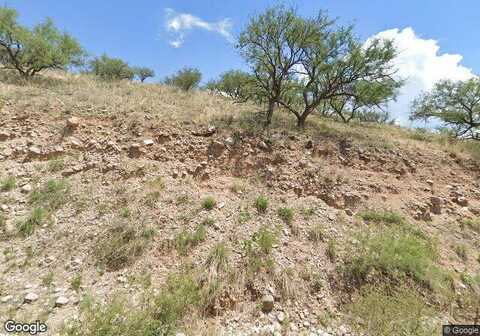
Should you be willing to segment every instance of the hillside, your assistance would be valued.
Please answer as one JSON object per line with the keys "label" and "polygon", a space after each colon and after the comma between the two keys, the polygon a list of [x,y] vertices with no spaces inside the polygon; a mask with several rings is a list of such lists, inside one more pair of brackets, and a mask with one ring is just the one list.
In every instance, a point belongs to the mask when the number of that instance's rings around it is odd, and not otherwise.
{"label": "hillside", "polygon": [[[52,74],[24,83],[5,77],[0,85],[0,95],[4,103],[0,115],[0,315],[19,321],[44,321],[50,330],[46,334],[91,335],[101,327],[109,329],[108,335],[149,335],[147,327],[161,323],[166,334],[180,332],[186,335],[361,335],[361,329],[372,335],[388,334],[387,321],[404,321],[405,330],[416,330],[415,336],[437,334],[443,322],[471,323],[479,316],[480,272],[479,241],[480,223],[479,164],[474,145],[389,125],[351,123],[347,125],[313,116],[301,133],[284,111],[277,111],[272,128],[264,131],[259,126],[259,106],[238,103],[204,92],[183,92],[167,86],[127,82],[103,83],[86,76]],[[81,320],[82,328],[75,326],[74,320]]]}

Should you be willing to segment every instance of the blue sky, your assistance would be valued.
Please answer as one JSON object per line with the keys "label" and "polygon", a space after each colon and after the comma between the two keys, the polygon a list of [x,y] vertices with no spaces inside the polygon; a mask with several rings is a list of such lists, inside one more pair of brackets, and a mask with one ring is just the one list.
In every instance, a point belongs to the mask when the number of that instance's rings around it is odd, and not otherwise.
{"label": "blue sky", "polygon": [[[266,7],[277,2],[248,0],[240,1],[203,1],[199,0],[179,1],[142,0],[132,1],[93,0],[71,1],[47,0],[11,0],[4,3],[19,10],[21,24],[32,25],[50,16],[59,27],[72,33],[92,55],[98,55],[105,52],[109,55],[122,58],[132,65],[147,66],[154,69],[159,79],[185,66],[197,67],[203,72],[205,81],[231,68],[245,68],[244,64],[234,49],[232,42],[248,20],[249,15],[261,12]],[[339,17],[341,23],[355,23],[355,33],[364,40],[379,33],[386,37],[398,39],[402,50],[407,50],[405,58],[398,63],[405,67],[406,75],[416,78],[411,85],[408,99],[422,89],[428,89],[438,77],[462,79],[480,70],[480,48],[476,36],[480,29],[478,17],[480,2],[472,0],[421,0],[384,1],[374,0],[306,0],[285,2],[296,6],[302,15],[313,15],[320,9],[327,10],[332,17]]]}

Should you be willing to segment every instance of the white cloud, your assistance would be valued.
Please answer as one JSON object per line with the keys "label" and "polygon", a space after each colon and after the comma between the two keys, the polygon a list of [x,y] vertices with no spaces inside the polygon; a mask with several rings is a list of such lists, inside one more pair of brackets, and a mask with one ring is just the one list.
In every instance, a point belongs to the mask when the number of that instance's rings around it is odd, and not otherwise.
{"label": "white cloud", "polygon": [[423,91],[430,90],[437,81],[443,79],[464,80],[474,76],[471,70],[461,65],[462,55],[456,54],[443,54],[439,53],[440,48],[437,41],[432,39],[424,39],[417,36],[411,27],[407,27],[402,30],[396,28],[380,32],[371,38],[383,38],[392,39],[398,49],[399,53],[394,62],[398,69],[398,75],[402,78],[406,79],[405,85],[401,90],[396,102],[390,104],[389,109],[393,116],[403,125],[407,124],[410,111],[410,105],[413,99],[417,97]]}
{"label": "white cloud", "polygon": [[201,29],[219,34],[225,38],[228,42],[233,42],[233,37],[231,33],[232,24],[231,20],[227,18],[217,22],[208,22],[198,17],[184,13],[176,13],[173,9],[167,8],[165,12],[166,19],[165,26],[166,31],[172,36],[169,42],[173,47],[178,48],[182,45],[188,32],[194,29]]}

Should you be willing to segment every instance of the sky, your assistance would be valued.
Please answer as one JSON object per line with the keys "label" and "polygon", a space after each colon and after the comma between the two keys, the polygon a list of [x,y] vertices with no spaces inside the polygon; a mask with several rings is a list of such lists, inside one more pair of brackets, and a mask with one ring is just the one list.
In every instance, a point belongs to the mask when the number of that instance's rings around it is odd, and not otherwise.
{"label": "sky", "polygon": [[[277,1],[245,0],[241,1],[225,0],[155,0],[126,1],[122,0],[93,0],[71,1],[49,0],[4,0],[5,5],[18,9],[20,23],[31,26],[50,16],[58,27],[73,34],[91,55],[107,54],[113,57],[120,57],[131,65],[151,67],[156,73],[155,82],[185,66],[198,68],[203,74],[204,82],[230,69],[248,69],[234,48],[236,38],[251,16],[260,13]],[[394,39],[400,53],[395,61],[399,75],[407,80],[397,100],[388,107],[396,119],[407,125],[410,101],[423,91],[431,89],[435,82],[441,79],[463,80],[480,73],[480,45],[476,42],[480,26],[478,18],[480,4],[479,0],[404,0],[400,1],[376,0],[292,0],[284,3],[295,6],[300,14],[306,16],[314,15],[320,10],[325,10],[341,24],[355,24],[355,35],[364,41],[375,36]]]}

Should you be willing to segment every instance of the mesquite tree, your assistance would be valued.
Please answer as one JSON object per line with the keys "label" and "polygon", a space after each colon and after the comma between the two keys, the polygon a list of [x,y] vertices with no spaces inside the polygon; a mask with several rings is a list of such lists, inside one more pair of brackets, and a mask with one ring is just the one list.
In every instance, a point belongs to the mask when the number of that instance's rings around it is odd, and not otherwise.
{"label": "mesquite tree", "polygon": [[423,94],[412,103],[411,120],[426,120],[434,118],[443,122],[445,126],[453,131],[456,137],[465,138],[471,138],[476,140],[480,140],[477,132],[480,125],[480,81],[477,77],[464,81],[442,80],[436,84],[431,92]]}

